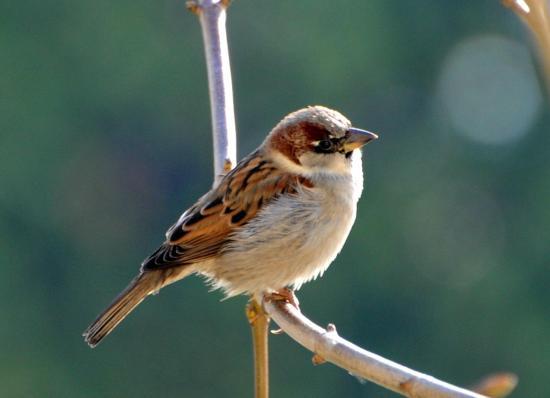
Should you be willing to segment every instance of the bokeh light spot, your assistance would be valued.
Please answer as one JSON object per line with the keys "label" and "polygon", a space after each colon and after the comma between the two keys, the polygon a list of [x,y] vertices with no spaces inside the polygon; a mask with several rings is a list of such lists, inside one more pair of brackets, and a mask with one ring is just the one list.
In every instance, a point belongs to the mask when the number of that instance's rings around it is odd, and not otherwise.
{"label": "bokeh light spot", "polygon": [[442,102],[450,122],[455,131],[468,138],[480,143],[489,144],[505,144],[514,142],[526,134],[536,119],[541,103],[541,94],[534,67],[529,52],[523,45],[511,40],[494,36],[476,36],[457,45],[444,61],[439,83],[439,97]]}

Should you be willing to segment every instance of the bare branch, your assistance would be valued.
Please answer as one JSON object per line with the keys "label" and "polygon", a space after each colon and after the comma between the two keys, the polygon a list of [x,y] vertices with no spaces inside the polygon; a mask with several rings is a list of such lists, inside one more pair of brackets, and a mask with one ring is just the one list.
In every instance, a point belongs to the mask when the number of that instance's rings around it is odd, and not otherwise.
{"label": "bare branch", "polygon": [[484,396],[449,384],[405,367],[361,348],[340,337],[337,333],[333,324],[324,329],[309,320],[296,307],[282,301],[264,300],[264,307],[266,311],[272,318],[290,337],[315,354],[315,362],[319,362],[321,358],[349,371],[353,375],[364,378],[407,397],[438,398],[483,398]]}
{"label": "bare branch", "polygon": [[229,0],[195,0],[186,2],[188,9],[198,15],[202,30],[204,43],[208,76],[211,111],[213,134],[214,160],[214,185],[218,182],[219,178],[234,167],[236,163],[236,131],[234,113],[232,83],[226,32],[226,9],[229,4]]}
{"label": "bare branch", "polygon": [[[208,75],[213,135],[214,159],[214,186],[218,183],[221,177],[236,165],[236,132],[233,101],[232,83],[226,31],[226,10],[231,0],[193,0],[187,2],[187,9],[199,16],[203,37]],[[255,383],[255,398],[269,398],[268,333],[269,318],[259,304],[253,298],[245,310],[250,323],[252,331],[254,353]]]}
{"label": "bare branch", "polygon": [[[316,365],[329,361],[357,376],[365,378],[408,397],[415,398],[483,398],[483,396],[448,384],[417,372],[366,351],[339,337],[334,326],[330,324],[326,330],[316,325],[303,316],[294,306],[278,301],[264,301],[264,309],[289,336],[315,353],[313,360]],[[236,164],[236,138],[232,90],[227,41],[225,28],[226,10],[230,0],[195,0],[187,2],[188,8],[199,16],[203,34],[207,64],[213,129],[215,182]],[[267,338],[267,327],[269,320],[260,307],[252,305],[247,312],[252,325],[255,345],[256,397],[268,397]],[[262,319],[255,319],[254,311],[261,313]]]}

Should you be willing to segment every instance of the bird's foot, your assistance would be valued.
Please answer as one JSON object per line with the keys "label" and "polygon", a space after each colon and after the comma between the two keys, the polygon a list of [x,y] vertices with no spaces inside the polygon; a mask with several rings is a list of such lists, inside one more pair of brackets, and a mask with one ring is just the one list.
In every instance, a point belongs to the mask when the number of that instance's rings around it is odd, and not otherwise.
{"label": "bird's foot", "polygon": [[293,306],[299,311],[300,311],[299,303],[298,299],[294,293],[294,291],[288,288],[284,288],[277,291],[267,294],[264,299],[267,301],[280,301],[291,304]]}
{"label": "bird's foot", "polygon": [[[264,295],[264,301],[276,301],[280,302],[287,303],[293,306],[299,311],[300,311],[299,303],[298,299],[294,293],[294,291],[288,288],[284,288],[277,291],[272,292]],[[284,332],[281,328],[276,330],[272,330],[271,333],[276,335],[281,334]]]}

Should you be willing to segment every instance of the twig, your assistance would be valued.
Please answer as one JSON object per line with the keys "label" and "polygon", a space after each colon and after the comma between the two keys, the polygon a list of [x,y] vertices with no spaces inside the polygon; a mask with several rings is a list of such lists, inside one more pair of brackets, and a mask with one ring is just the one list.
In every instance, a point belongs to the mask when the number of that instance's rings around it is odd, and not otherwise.
{"label": "twig", "polygon": [[246,308],[246,314],[250,324],[252,333],[255,374],[255,398],[268,398],[269,394],[269,365],[268,361],[269,355],[268,348],[269,324],[270,320],[260,304],[255,299],[251,299]]}
{"label": "twig", "polygon": [[527,25],[535,39],[545,75],[548,88],[550,92],[550,9],[547,0],[502,0],[503,5],[512,9],[523,21]]}
{"label": "twig", "polygon": [[218,182],[221,176],[233,168],[236,163],[236,131],[234,113],[232,84],[226,30],[226,9],[229,5],[230,0],[194,0],[187,2],[187,8],[198,16],[202,29],[208,75],[213,135],[214,159],[214,185]]}
{"label": "twig", "polygon": [[334,326],[323,329],[308,319],[292,305],[279,301],[264,301],[264,307],[266,311],[279,326],[293,339],[314,353],[318,361],[319,357],[349,371],[353,375],[364,378],[407,397],[438,398],[481,398],[485,396],[452,385],[410,369],[365,350],[345,340],[338,335]]}
{"label": "twig", "polygon": [[509,395],[515,388],[518,382],[518,377],[514,374],[506,372],[504,373],[497,373],[489,375],[476,383],[470,388],[474,391],[492,398],[503,398]]}

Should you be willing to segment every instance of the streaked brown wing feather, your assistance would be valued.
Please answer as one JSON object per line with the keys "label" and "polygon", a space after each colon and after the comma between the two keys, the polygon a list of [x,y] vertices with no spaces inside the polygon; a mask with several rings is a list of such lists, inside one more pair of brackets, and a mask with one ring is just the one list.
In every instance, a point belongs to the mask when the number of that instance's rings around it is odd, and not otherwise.
{"label": "streaked brown wing feather", "polygon": [[185,212],[177,223],[168,230],[166,242],[154,253],[142,263],[142,270],[160,269],[184,265],[206,260],[217,255],[234,229],[246,223],[252,218],[266,205],[281,194],[290,193],[295,193],[298,186],[312,187],[311,183],[302,177],[287,173],[283,173],[273,166],[272,162],[262,159],[258,150],[242,160],[234,169],[225,176],[217,187],[199,199],[195,205]]}

